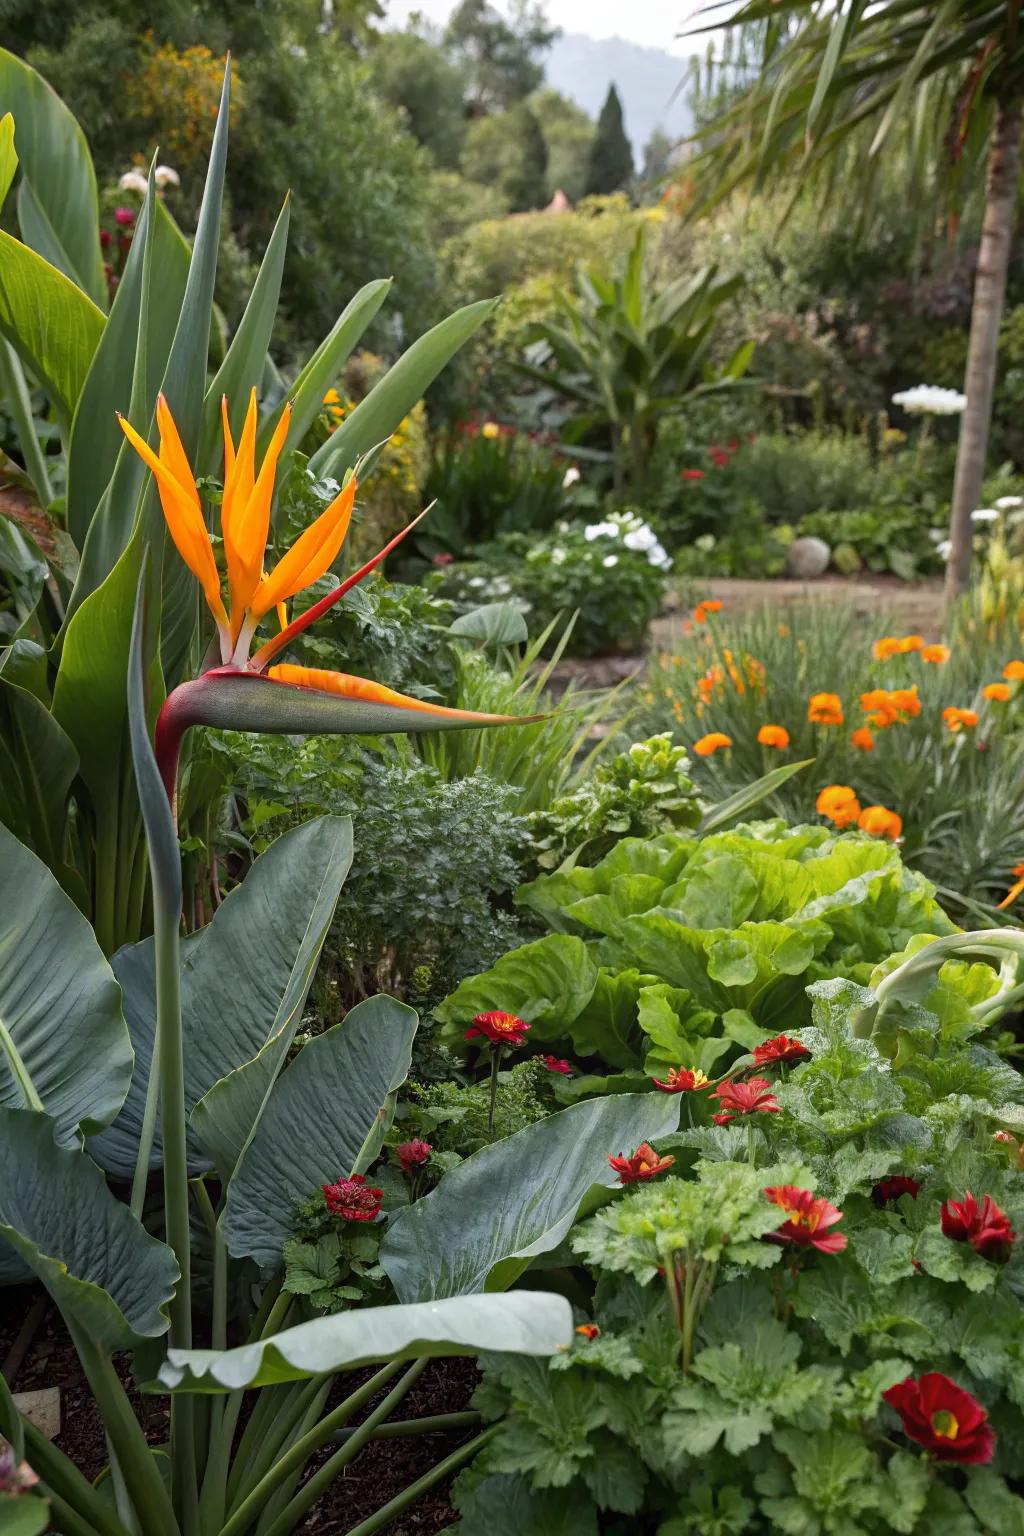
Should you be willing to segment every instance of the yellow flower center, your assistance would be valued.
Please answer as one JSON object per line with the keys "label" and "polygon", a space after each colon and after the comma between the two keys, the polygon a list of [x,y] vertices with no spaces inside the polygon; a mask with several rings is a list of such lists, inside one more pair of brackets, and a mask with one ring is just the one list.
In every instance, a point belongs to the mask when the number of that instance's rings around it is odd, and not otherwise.
{"label": "yellow flower center", "polygon": [[953,1440],[957,1439],[959,1428],[958,1420],[950,1410],[941,1410],[932,1415],[931,1422],[932,1429],[937,1436]]}

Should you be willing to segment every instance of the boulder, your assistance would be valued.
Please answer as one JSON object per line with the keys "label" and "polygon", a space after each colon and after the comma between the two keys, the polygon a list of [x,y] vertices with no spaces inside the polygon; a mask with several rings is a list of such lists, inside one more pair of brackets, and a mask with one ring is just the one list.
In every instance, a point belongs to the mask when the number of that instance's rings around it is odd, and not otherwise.
{"label": "boulder", "polygon": [[817,537],[805,536],[794,539],[788,549],[785,566],[785,575],[792,578],[806,580],[814,579],[823,575],[829,564],[831,553],[829,545]]}

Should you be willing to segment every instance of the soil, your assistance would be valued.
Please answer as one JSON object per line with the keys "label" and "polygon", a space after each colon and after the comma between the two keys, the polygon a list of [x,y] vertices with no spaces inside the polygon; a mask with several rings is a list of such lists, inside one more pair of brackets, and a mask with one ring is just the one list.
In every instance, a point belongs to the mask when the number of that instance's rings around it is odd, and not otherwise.
{"label": "soil", "polygon": [[[343,1536],[477,1432],[473,1429],[370,1442],[296,1529],[296,1536]],[[102,1426],[73,1347],[55,1307],[49,1303],[26,1356],[10,1386],[18,1392],[57,1386],[61,1392],[61,1432],[55,1442],[91,1480],[108,1460]],[[404,1419],[465,1410],[479,1377],[474,1360],[463,1358],[431,1361],[397,1412]],[[458,1518],[449,1501],[450,1484],[441,1484],[384,1529],[380,1536],[437,1536]],[[126,1357],[115,1362],[149,1441],[156,1445],[166,1441],[169,1415],[166,1398],[139,1394],[131,1381]],[[6,1289],[0,1328],[0,1362],[4,1361],[26,1315],[40,1293],[36,1286],[26,1285]],[[335,1390],[336,1399],[353,1390],[370,1372],[341,1376]],[[330,1446],[313,1461],[311,1471],[323,1463],[337,1446]],[[360,1418],[371,1412],[378,1398],[369,1403]]]}

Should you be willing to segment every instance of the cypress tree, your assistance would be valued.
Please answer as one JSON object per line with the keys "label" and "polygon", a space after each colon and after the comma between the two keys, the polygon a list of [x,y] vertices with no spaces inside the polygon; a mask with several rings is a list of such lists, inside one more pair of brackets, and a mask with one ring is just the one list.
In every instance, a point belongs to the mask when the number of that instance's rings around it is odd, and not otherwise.
{"label": "cypress tree", "polygon": [[624,129],[621,105],[615,86],[611,84],[599,117],[595,136],[591,147],[586,188],[587,194],[607,194],[628,189],[634,174],[631,148]]}

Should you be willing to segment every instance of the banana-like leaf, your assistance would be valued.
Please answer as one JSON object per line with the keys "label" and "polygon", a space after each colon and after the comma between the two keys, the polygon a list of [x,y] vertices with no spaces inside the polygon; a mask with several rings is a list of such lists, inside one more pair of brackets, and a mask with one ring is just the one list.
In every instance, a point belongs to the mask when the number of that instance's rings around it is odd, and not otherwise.
{"label": "banana-like leaf", "polygon": [[416,340],[311,458],[308,466],[319,477],[330,475],[339,480],[360,456],[391,435],[444,367],[493,312],[499,300],[488,299],[463,307]]}
{"label": "banana-like leaf", "polygon": [[395,1098],[408,1073],[418,1018],[412,1009],[383,994],[366,1000],[350,1011],[342,1023],[310,1041],[276,1083],[249,1145],[245,1149],[228,1189],[222,1228],[229,1251],[236,1257],[251,1257],[264,1267],[280,1264],[284,1242],[293,1234],[295,1205],[326,1184],[364,1170],[379,1152],[386,1131],[393,1117]]}
{"label": "banana-like leaf", "polygon": [[50,1528],[50,1505],[46,1499],[32,1495],[11,1494],[1,1493],[0,1498],[0,1529],[8,1536],[38,1536]]}
{"label": "banana-like leaf", "polygon": [[63,1313],[105,1351],[132,1348],[143,1338],[161,1336],[168,1326],[165,1311],[178,1277],[178,1266],[171,1249],[153,1237],[108,1188],[102,1174],[86,1153],[59,1148],[53,1138],[53,1122],[44,1113],[0,1108],[0,1143],[4,1150],[4,1175],[0,1183],[0,1233],[30,1266]]}
{"label": "banana-like leaf", "polygon": [[218,445],[221,432],[221,399],[227,398],[232,431],[236,442],[240,436],[251,388],[260,386],[276,317],[289,230],[290,204],[286,199],[268,244],[245,311],[228,348],[223,362],[207,392],[204,407],[202,433],[198,461],[204,473],[215,474],[222,468]]}
{"label": "banana-like leaf", "polygon": [[556,1247],[571,1229],[585,1195],[594,1186],[613,1187],[617,1180],[607,1158],[634,1151],[639,1144],[676,1131],[680,1106],[675,1096],[656,1094],[620,1095],[589,1100],[562,1111],[478,1152],[445,1177],[432,1193],[393,1217],[381,1251],[381,1262],[402,1301],[417,1301],[504,1289],[518,1278],[533,1258]]}
{"label": "banana-like leaf", "polygon": [[107,292],[99,239],[99,211],[95,172],[85,136],[74,116],[41,75],[13,53],[0,48],[0,116],[10,112],[15,120],[17,148],[30,206],[19,198],[22,235],[25,241],[68,276],[97,305],[105,308]]}
{"label": "banana-like leaf", "polygon": [[13,115],[9,112],[0,119],[0,206],[5,200],[17,168],[18,161],[14,145],[14,136],[15,128]]}
{"label": "banana-like leaf", "polygon": [[[256,862],[243,882],[227,896],[209,925],[182,942],[182,1025],[184,1042],[186,1110],[190,1111],[220,1081],[248,1065],[270,1042],[287,1051],[352,857],[351,823],[347,818],[324,816],[282,835]],[[90,1153],[112,1174],[128,1178],[135,1167],[155,1038],[154,948],[152,938],[120,949],[111,963],[123,990],[125,1013],[136,1057],[136,1071],[120,1118],[89,1144]],[[216,1151],[236,1128],[241,1110],[228,1093],[225,1117]],[[160,1143],[157,1135],[150,1166],[160,1166]]]}
{"label": "banana-like leaf", "polygon": [[71,741],[47,708],[34,694],[0,674],[0,821],[37,855],[68,891],[80,893],[81,886],[64,863],[68,797],[78,766],[78,756]]}
{"label": "banana-like leaf", "polygon": [[66,430],[70,428],[71,419],[104,328],[105,316],[86,294],[49,262],[8,234],[0,230],[0,331],[46,388]]}
{"label": "banana-like leaf", "polygon": [[119,1113],[132,1073],[132,1053],[116,979],[97,944],[90,925],[43,864],[4,827],[0,826],[0,1069],[0,1103],[10,1108],[41,1108],[52,1121],[51,1133],[62,1145],[77,1146],[81,1132],[98,1131]]}
{"label": "banana-like leaf", "polygon": [[[115,414],[131,410],[136,367],[145,364],[141,382],[147,423],[165,369],[180,310],[189,266],[189,246],[162,203],[155,197],[144,204],[106,326],[80,396],[72,428],[68,459],[68,528],[78,548],[83,550],[89,527],[120,456],[124,454],[131,477],[121,475],[111,494],[108,516],[116,520],[120,533],[109,547],[101,567],[104,576],[121,553],[130,535],[143,476],[142,463],[126,443]],[[143,285],[148,286],[147,303],[143,303]],[[148,257],[150,268],[144,283],[144,268]]]}
{"label": "banana-like leaf", "polygon": [[810,766],[815,760],[814,758],[781,765],[747,785],[708,810],[699,823],[696,835],[703,836],[739,818],[774,792],[797,773]]}
{"label": "banana-like leaf", "polygon": [[355,1369],[377,1361],[496,1352],[548,1356],[567,1348],[572,1339],[572,1311],[566,1298],[541,1291],[512,1291],[500,1297],[472,1296],[422,1304],[364,1308],[313,1320],[256,1343],[225,1351],[170,1349],[159,1374],[160,1389],[215,1392],[301,1380],[330,1371]]}

